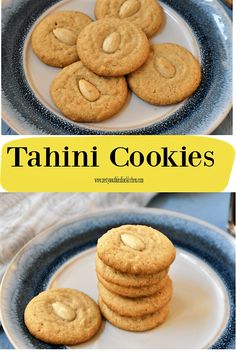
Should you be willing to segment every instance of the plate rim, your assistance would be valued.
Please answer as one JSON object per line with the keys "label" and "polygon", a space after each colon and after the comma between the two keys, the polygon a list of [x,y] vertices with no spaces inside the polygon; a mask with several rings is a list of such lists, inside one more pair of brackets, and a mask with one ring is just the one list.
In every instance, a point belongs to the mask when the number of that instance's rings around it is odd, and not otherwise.
{"label": "plate rim", "polygon": [[[218,119],[207,129],[202,131],[201,135],[209,135],[214,132],[227,117],[231,111],[233,107],[233,101],[231,100],[228,104],[227,108],[226,108],[225,112],[222,112]],[[7,116],[3,110],[2,112],[2,120],[13,130],[19,135],[25,135],[23,136],[31,135],[32,137],[32,131],[18,128],[17,126],[12,123],[12,119],[6,118]],[[107,132],[102,130],[100,130],[100,134],[103,135],[110,135],[115,134],[119,135],[120,134],[129,135],[129,130],[119,131],[115,131],[113,132],[109,130]],[[43,136],[47,135],[42,135],[42,133],[38,134],[33,133],[35,135]],[[47,134],[53,136],[59,136],[58,135],[52,134]],[[140,131],[140,128],[136,129]],[[65,136],[63,135],[59,135],[60,136]]]}
{"label": "plate rim", "polygon": [[[112,210],[106,209],[99,210],[91,212],[87,212],[78,217],[74,217],[65,222],[61,222],[55,226],[51,226],[47,228],[43,231],[37,234],[34,238],[29,241],[18,251],[9,264],[3,276],[0,286],[0,313],[1,323],[5,333],[8,339],[15,349],[22,349],[21,346],[16,345],[15,341],[8,328],[2,315],[3,301],[2,302],[3,292],[3,286],[11,273],[12,266],[28,247],[40,238],[45,237],[51,233],[61,228],[80,221],[84,220],[84,219],[102,215],[103,216],[109,214],[109,215],[119,213],[127,213],[131,209],[121,207],[123,208],[116,208]],[[222,229],[206,221],[196,217],[186,214],[170,210],[158,208],[140,207],[136,207],[133,212],[140,214],[146,213],[151,214],[155,214],[156,216],[165,215],[179,219],[188,221],[193,223],[198,224],[219,234],[223,237],[226,237],[227,241],[235,248],[236,241],[231,235]]]}
{"label": "plate rim", "polygon": [[[7,97],[4,96],[3,103],[2,119],[5,122],[19,135],[57,135],[71,135],[67,131],[57,134],[52,133],[46,131],[45,128],[40,129],[30,122],[26,121],[22,122],[13,114],[14,108],[9,110],[7,106],[10,102]],[[89,127],[78,127],[78,131],[75,135],[127,135],[139,134],[156,135],[155,131],[157,123],[153,123],[145,126],[141,128],[128,128],[124,130],[119,130],[110,128],[106,130],[101,129],[97,130]],[[212,133],[225,119],[230,112],[233,106],[232,98],[225,104],[223,112],[222,110],[216,115],[217,119],[211,120],[209,125],[202,130],[197,132],[181,133],[182,136],[187,134],[194,135],[208,135]],[[210,5],[217,8],[222,14],[227,22],[227,26],[229,26],[232,32],[232,21],[229,15],[226,11],[223,5],[220,1],[216,0],[211,0],[214,2]],[[3,0],[3,4],[7,2],[7,0]],[[165,134],[167,134],[170,132],[166,131]],[[162,135],[161,131],[158,135]]]}

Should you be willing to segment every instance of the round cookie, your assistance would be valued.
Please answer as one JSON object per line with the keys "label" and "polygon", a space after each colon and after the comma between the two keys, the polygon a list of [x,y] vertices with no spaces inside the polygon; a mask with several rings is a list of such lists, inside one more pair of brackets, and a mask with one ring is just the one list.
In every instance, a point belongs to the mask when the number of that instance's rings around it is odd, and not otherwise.
{"label": "round cookie", "polygon": [[168,268],[158,273],[145,275],[139,275],[124,273],[118,271],[110,267],[103,263],[97,255],[96,256],[96,271],[107,281],[121,286],[128,287],[139,287],[153,285],[159,283],[168,273]]}
{"label": "round cookie", "polygon": [[199,63],[187,49],[175,44],[166,43],[153,45],[148,59],[142,67],[128,76],[128,81],[130,89],[140,98],[152,104],[159,105],[167,105],[179,103],[194,93],[201,83],[201,68]]}
{"label": "round cookie", "polygon": [[149,42],[144,32],[131,22],[114,18],[106,18],[93,22],[81,31],[78,37],[77,45],[78,55],[85,66],[98,75],[109,76],[122,76],[138,69],[145,62],[148,57],[150,48]]}
{"label": "round cookie", "polygon": [[108,290],[100,283],[98,287],[99,289],[99,294],[104,302],[111,310],[120,315],[123,316],[133,317],[142,316],[156,312],[170,301],[173,294],[172,283],[169,277],[166,286],[153,295],[152,296],[144,297],[133,299],[121,296],[113,293]]}
{"label": "round cookie", "polygon": [[144,315],[146,316],[131,317],[121,316],[113,311],[105,304],[100,296],[98,301],[100,308],[101,312],[106,319],[115,326],[125,330],[139,332],[141,332],[152,329],[158,326],[163,323],[166,319],[168,315],[169,310],[169,306],[167,305],[163,307],[158,311],[152,314]]}
{"label": "round cookie", "polygon": [[26,326],[31,334],[37,338],[47,343],[56,344],[73,345],[84,342],[93,337],[100,327],[101,323],[101,316],[98,305],[87,295],[79,291],[71,289],[51,289],[41,293],[30,301],[27,306],[24,313],[24,319]]}
{"label": "round cookie", "polygon": [[167,285],[168,277],[166,277],[163,279],[157,284],[141,287],[125,287],[115,284],[106,281],[102,276],[97,273],[98,280],[102,283],[102,285],[106,288],[111,292],[122,296],[133,298],[149,296],[154,294]]}
{"label": "round cookie", "polygon": [[98,20],[105,17],[115,17],[120,19],[124,19],[133,23],[140,27],[145,33],[149,38],[158,31],[163,21],[164,14],[162,9],[156,0],[101,0],[97,0],[95,8],[95,15]]}
{"label": "round cookie", "polygon": [[169,239],[160,232],[150,227],[142,225],[124,225],[117,228],[111,229],[100,238],[98,239],[97,248],[97,253],[100,259],[107,265],[123,273],[136,274],[142,274],[144,275],[157,273],[167,269],[174,260],[176,255],[175,247]]}
{"label": "round cookie", "polygon": [[92,19],[88,16],[80,12],[74,11],[65,11],[61,12],[55,13],[44,18],[35,28],[32,35],[32,48],[36,55],[45,63],[51,66],[58,67],[64,67],[79,60],[76,46],[78,34],[87,25],[92,22]]}
{"label": "round cookie", "polygon": [[128,93],[127,83],[124,77],[114,78],[109,78],[101,77],[95,74],[88,69],[79,61],[65,68],[56,76],[51,85],[50,92],[55,105],[61,110],[66,117],[78,122],[98,122],[109,118],[120,111],[127,99]]}

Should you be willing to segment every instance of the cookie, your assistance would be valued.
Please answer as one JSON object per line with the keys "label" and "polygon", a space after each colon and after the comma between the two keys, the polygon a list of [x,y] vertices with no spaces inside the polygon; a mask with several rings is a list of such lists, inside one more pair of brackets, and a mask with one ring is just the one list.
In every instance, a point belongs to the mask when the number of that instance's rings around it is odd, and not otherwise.
{"label": "cookie", "polygon": [[126,287],[111,283],[105,280],[102,276],[97,273],[98,280],[102,283],[102,285],[106,288],[111,292],[122,296],[133,298],[148,296],[152,295],[156,293],[161,289],[167,285],[168,277],[166,277],[163,279],[157,284],[152,285],[148,286],[138,287]]}
{"label": "cookie", "polygon": [[107,281],[121,286],[128,287],[138,287],[147,286],[159,283],[167,274],[169,269],[168,268],[158,273],[145,275],[139,275],[124,273],[122,273],[110,267],[103,263],[97,255],[96,256],[96,271]]}
{"label": "cookie", "polygon": [[97,0],[95,8],[95,15],[98,20],[105,17],[115,17],[119,19],[124,19],[133,23],[140,27],[145,33],[149,38],[158,31],[163,21],[164,15],[162,8],[156,0],[101,0]]}
{"label": "cookie", "polygon": [[152,104],[159,105],[167,105],[179,103],[194,93],[201,83],[201,68],[199,63],[187,49],[175,44],[166,43],[153,45],[148,59],[142,67],[128,76],[128,81],[130,89],[140,98]]}
{"label": "cookie", "polygon": [[47,343],[56,344],[73,345],[84,342],[93,337],[100,327],[101,323],[101,316],[98,305],[87,295],[79,291],[71,289],[51,289],[41,293],[30,301],[27,306],[24,313],[24,319],[26,326],[31,334],[37,338]]}
{"label": "cookie", "polygon": [[77,44],[78,55],[85,66],[98,75],[109,76],[122,76],[138,69],[146,60],[148,58],[150,46],[147,38],[143,31],[134,24],[127,21],[114,18],[105,18],[94,22],[85,27],[79,34]]}
{"label": "cookie", "polygon": [[174,260],[176,255],[175,247],[169,239],[160,232],[150,227],[142,225],[123,225],[123,226],[116,228],[110,230],[98,239],[97,248],[97,253],[100,259],[107,265],[123,273],[136,274],[142,274],[144,275],[157,273],[167,269]]}
{"label": "cookie", "polygon": [[61,110],[64,115],[74,121],[81,122],[98,122],[109,118],[120,111],[126,102],[128,94],[128,90],[126,81],[124,77],[114,78],[107,78],[101,77],[95,74],[88,69],[79,61],[65,68],[56,76],[51,85],[50,92],[55,105]]}
{"label": "cookie", "polygon": [[163,307],[155,313],[146,315],[145,316],[131,317],[122,316],[118,314],[113,311],[105,304],[100,296],[98,300],[101,312],[106,319],[115,326],[125,330],[132,331],[140,332],[152,329],[158,326],[164,322],[168,315],[169,310],[169,306],[167,305]]}
{"label": "cookie", "polygon": [[169,277],[167,283],[163,288],[158,291],[154,295],[146,297],[134,298],[133,299],[115,294],[106,289],[100,282],[98,287],[99,289],[99,295],[101,296],[102,300],[111,310],[120,315],[123,316],[133,317],[142,316],[156,312],[170,301],[173,293],[171,281]]}
{"label": "cookie", "polygon": [[35,54],[46,64],[56,67],[64,67],[79,60],[76,46],[78,34],[87,25],[92,22],[92,19],[88,16],[80,12],[74,11],[65,11],[61,12],[55,13],[44,18],[35,28],[32,35],[32,47]]}
{"label": "cookie", "polygon": [[234,6],[233,5],[233,0],[225,0],[225,3],[230,7]]}

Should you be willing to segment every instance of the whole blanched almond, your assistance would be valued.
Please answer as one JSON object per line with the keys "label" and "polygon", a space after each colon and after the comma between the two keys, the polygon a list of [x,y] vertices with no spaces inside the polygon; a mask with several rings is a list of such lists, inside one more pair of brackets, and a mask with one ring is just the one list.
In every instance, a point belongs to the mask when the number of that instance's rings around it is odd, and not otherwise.
{"label": "whole blanched almond", "polygon": [[169,60],[163,57],[157,57],[155,63],[156,68],[159,72],[164,78],[170,79],[174,77],[176,73],[176,70],[174,66]]}
{"label": "whole blanched almond", "polygon": [[113,53],[119,48],[121,40],[121,37],[119,33],[118,32],[114,32],[112,33],[106,37],[103,43],[103,45],[102,47],[104,52],[109,53]]}
{"label": "whole blanched almond", "polygon": [[122,19],[129,17],[133,15],[138,12],[141,6],[140,1],[138,0],[126,0],[121,6],[119,12],[119,17]]}
{"label": "whole blanched almond", "polygon": [[145,249],[145,245],[143,241],[141,239],[134,235],[128,234],[122,234],[121,237],[122,242],[127,246],[135,250],[140,251],[144,250]]}
{"label": "whole blanched almond", "polygon": [[62,319],[67,321],[71,321],[75,319],[76,315],[75,311],[69,306],[60,302],[54,302],[52,305],[53,310],[56,315]]}
{"label": "whole blanched almond", "polygon": [[77,33],[72,30],[64,28],[55,28],[53,31],[54,36],[61,42],[71,46],[76,44],[77,40]]}
{"label": "whole blanched almond", "polygon": [[79,86],[80,91],[84,98],[89,101],[92,102],[96,101],[100,96],[100,93],[96,87],[88,81],[84,79],[80,79],[78,84]]}

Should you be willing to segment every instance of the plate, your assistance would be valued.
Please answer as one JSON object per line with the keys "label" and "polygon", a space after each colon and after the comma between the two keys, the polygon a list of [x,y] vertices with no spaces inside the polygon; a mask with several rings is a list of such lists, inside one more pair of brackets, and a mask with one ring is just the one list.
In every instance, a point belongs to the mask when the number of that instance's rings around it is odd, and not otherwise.
{"label": "plate", "polygon": [[1,296],[1,317],[3,327],[12,344],[17,348],[59,348],[44,343],[31,336],[24,325],[23,318],[24,309],[29,301],[39,292],[51,287],[70,287],[82,290],[97,301],[97,284],[95,268],[95,248],[97,239],[108,229],[125,224],[144,224],[149,225],[165,233],[174,243],[177,248],[177,258],[171,268],[170,274],[174,285],[174,293],[169,317],[165,323],[156,329],[142,333],[132,333],[119,329],[104,321],[101,329],[95,337],[89,341],[74,348],[86,349],[91,348],[98,349],[113,348],[139,348],[178,349],[213,348],[217,349],[234,348],[235,333],[234,328],[234,276],[235,272],[234,253],[235,245],[233,239],[225,232],[211,225],[196,219],[172,212],[155,209],[144,209],[132,211],[126,209],[90,214],[60,227],[56,229],[50,229],[39,235],[19,252],[9,267],[2,281]]}
{"label": "plate", "polygon": [[231,21],[220,3],[216,0],[161,0],[165,13],[165,22],[158,34],[151,39],[151,43],[170,42],[179,44],[190,50],[202,63],[203,78],[201,86],[193,96],[180,104],[164,107],[153,106],[143,101],[132,94],[123,110],[113,118],[96,124],[76,123],[66,118],[57,110],[49,95],[49,86],[52,79],[57,73],[58,69],[47,66],[38,59],[31,50],[30,37],[33,29],[40,19],[53,11],[68,10],[80,10],[94,18],[93,12],[95,0],[34,0],[3,0],[2,53],[3,67],[2,71],[3,103],[3,119],[17,132],[21,134],[71,134],[181,134],[207,134],[213,131],[223,120],[231,108],[232,80],[232,28]]}

